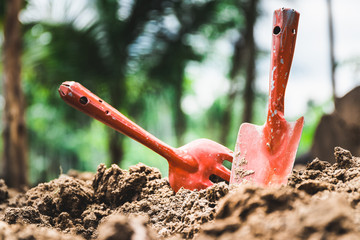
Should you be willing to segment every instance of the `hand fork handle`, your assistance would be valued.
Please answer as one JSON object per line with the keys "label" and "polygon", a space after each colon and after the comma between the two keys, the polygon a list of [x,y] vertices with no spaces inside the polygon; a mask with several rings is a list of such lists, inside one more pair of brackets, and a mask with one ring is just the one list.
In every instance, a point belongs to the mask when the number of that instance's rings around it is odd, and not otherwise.
{"label": "hand fork handle", "polygon": [[158,139],[130,120],[109,104],[104,101],[80,84],[75,82],[64,82],[59,89],[59,93],[63,100],[71,106],[81,111],[103,123],[112,128],[144,145],[165,158],[171,164],[177,166],[190,168],[198,166],[192,159],[183,157],[181,155],[181,151],[170,146]]}

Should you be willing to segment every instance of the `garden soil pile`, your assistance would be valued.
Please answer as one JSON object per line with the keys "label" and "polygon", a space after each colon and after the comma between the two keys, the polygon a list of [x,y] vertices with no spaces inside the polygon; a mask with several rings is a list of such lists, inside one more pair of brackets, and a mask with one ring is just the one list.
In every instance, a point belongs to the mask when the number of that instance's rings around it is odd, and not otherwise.
{"label": "garden soil pile", "polygon": [[294,170],[287,185],[279,188],[263,188],[249,185],[229,186],[225,182],[218,183],[207,189],[198,191],[180,189],[177,193],[173,192],[167,179],[161,177],[159,170],[140,164],[124,170],[115,165],[108,168],[101,164],[95,174],[71,172],[47,183],[43,183],[23,193],[19,193],[7,188],[4,181],[0,180],[0,239],[100,239],[104,240],[119,239],[226,239],[360,239],[360,158],[352,156],[349,151],[336,147],[335,154],[336,163],[332,164],[315,159],[302,170]]}

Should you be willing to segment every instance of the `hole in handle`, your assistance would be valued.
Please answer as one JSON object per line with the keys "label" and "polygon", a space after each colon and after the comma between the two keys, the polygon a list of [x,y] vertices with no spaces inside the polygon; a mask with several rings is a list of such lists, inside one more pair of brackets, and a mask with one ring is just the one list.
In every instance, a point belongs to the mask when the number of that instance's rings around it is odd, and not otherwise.
{"label": "hole in handle", "polygon": [[275,26],[273,30],[273,34],[276,35],[277,35],[281,32],[281,28],[279,26]]}
{"label": "hole in handle", "polygon": [[88,98],[84,96],[80,97],[79,101],[82,105],[86,105],[88,102]]}

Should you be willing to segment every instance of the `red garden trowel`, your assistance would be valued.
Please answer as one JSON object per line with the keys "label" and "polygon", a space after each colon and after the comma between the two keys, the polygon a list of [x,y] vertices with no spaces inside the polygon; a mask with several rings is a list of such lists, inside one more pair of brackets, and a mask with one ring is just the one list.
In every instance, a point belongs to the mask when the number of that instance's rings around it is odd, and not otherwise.
{"label": "red garden trowel", "polygon": [[227,148],[213,141],[206,139],[199,139],[191,142],[179,148],[173,148],[158,139],[131,121],[115,109],[80,84],[75,82],[65,82],[59,87],[59,92],[62,99],[71,106],[83,112],[107,125],[139,142],[164,157],[169,162],[169,181],[172,188],[176,192],[182,187],[190,190],[207,188],[213,184],[209,179],[211,175],[215,175],[227,181],[230,181],[230,171],[221,164],[226,160],[232,162],[233,152]]}
{"label": "red garden trowel", "polygon": [[241,124],[236,143],[230,183],[235,183],[248,182],[260,185],[277,185],[286,184],[288,177],[292,170],[304,122],[303,117],[294,122],[287,122],[284,117],[284,96],[294,53],[297,31],[299,17],[299,13],[292,9],[286,9],[282,8],[274,12],[270,76],[268,113],[266,123],[262,126],[258,126],[247,123]]}

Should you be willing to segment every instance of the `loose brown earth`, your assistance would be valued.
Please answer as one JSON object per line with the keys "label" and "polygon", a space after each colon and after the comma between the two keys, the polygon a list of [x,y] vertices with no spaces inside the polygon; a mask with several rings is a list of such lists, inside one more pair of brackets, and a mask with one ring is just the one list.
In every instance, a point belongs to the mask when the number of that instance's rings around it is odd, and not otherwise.
{"label": "loose brown earth", "polygon": [[332,165],[315,158],[304,170],[294,170],[289,180],[289,184],[280,188],[263,188],[247,185],[231,187],[224,183],[218,183],[206,190],[192,191],[181,189],[176,195],[170,187],[167,179],[163,178],[158,170],[141,164],[131,167],[127,172],[114,165],[108,169],[103,165],[99,166],[96,174],[83,174],[71,172],[47,183],[40,184],[22,194],[17,194],[8,189],[4,182],[0,179],[0,239],[144,239],[183,239],[183,238],[204,240],[217,239],[360,239],[360,158],[353,157],[350,152],[336,147],[335,154],[336,163]]}

